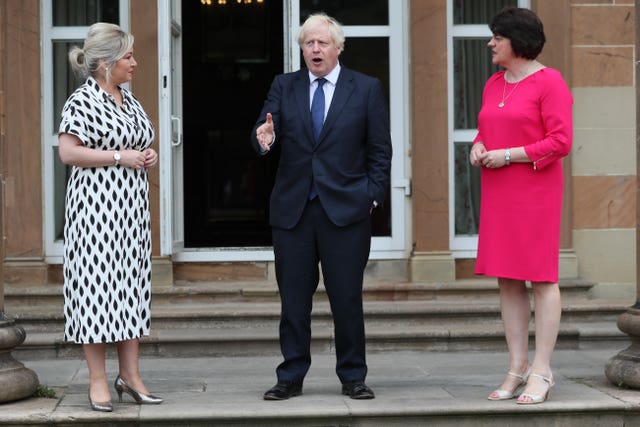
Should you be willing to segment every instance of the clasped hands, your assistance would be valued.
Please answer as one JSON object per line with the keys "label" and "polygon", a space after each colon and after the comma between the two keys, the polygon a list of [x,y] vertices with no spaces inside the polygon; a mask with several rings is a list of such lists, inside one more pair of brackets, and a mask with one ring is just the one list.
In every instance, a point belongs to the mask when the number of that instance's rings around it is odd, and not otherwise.
{"label": "clasped hands", "polygon": [[156,165],[158,161],[158,154],[153,148],[149,148],[142,151],[136,150],[124,150],[120,151],[121,157],[120,164],[129,167],[136,169],[146,169],[152,167]]}
{"label": "clasped hands", "polygon": [[506,165],[505,153],[506,149],[501,149],[487,151],[483,143],[479,142],[474,144],[470,152],[470,163],[474,166],[483,166],[490,169],[499,168]]}

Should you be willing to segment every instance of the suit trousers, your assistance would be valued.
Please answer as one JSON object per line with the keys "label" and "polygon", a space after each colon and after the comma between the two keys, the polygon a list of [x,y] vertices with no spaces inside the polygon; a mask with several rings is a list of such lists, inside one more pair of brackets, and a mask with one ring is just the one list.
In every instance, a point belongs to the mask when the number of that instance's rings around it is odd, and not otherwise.
{"label": "suit trousers", "polygon": [[364,270],[369,256],[371,239],[371,218],[343,227],[336,226],[328,217],[318,197],[307,204],[299,222],[292,229],[272,228],[276,273],[281,302],[280,345],[284,360],[276,369],[278,383],[302,383],[311,363],[310,345],[311,341],[311,321],[312,299],[319,282],[319,262],[322,268],[324,283],[333,316],[336,353],[336,373],[342,383],[364,381],[367,373],[363,311],[362,292]]}

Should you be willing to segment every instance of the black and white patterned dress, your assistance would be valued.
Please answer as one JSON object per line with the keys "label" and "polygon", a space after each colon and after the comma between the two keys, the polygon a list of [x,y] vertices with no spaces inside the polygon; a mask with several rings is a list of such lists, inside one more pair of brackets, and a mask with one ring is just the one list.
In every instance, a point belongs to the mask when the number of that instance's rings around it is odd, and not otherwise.
{"label": "black and white patterned dress", "polygon": [[[137,338],[149,334],[151,290],[151,249],[148,171],[113,165],[87,168],[72,166],[66,194],[64,241],[64,294],[65,340],[77,343],[108,343]],[[59,132],[77,136],[85,146],[98,150],[143,150],[149,147],[155,138],[153,126],[140,104],[131,92],[121,87],[124,107],[117,105],[113,97],[103,90],[90,76],[68,99],[63,109]]]}

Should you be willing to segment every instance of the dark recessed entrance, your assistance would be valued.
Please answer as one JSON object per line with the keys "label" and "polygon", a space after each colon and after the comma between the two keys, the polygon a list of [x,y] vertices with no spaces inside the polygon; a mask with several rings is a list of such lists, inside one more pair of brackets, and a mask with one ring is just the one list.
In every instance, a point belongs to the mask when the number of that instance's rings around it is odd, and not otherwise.
{"label": "dark recessed entrance", "polygon": [[283,1],[273,1],[242,3],[230,1],[223,5],[204,5],[199,1],[182,1],[183,41],[184,205],[185,247],[238,247],[271,245],[271,232],[268,223],[268,205],[279,156],[277,148],[265,158],[259,158],[250,146],[250,132],[256,120],[273,77],[283,71]]}

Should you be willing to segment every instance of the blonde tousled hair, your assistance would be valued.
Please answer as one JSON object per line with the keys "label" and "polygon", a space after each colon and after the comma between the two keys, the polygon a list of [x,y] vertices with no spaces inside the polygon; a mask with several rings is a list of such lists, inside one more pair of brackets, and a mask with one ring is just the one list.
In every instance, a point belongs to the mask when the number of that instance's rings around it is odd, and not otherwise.
{"label": "blonde tousled hair", "polygon": [[300,47],[302,48],[304,41],[307,32],[319,25],[323,24],[327,24],[329,29],[329,34],[331,38],[340,51],[344,50],[345,39],[343,30],[341,25],[338,21],[324,13],[316,13],[318,14],[313,14],[308,17],[300,28],[298,33],[297,40]]}
{"label": "blonde tousled hair", "polygon": [[129,51],[133,47],[134,41],[134,37],[115,24],[99,22],[90,26],[82,48],[75,46],[69,51],[69,58],[70,64],[75,73],[83,77],[94,76],[103,62],[106,66],[106,78],[109,79],[111,67]]}

